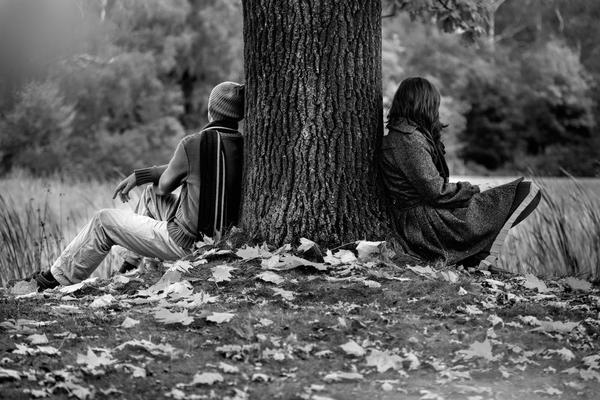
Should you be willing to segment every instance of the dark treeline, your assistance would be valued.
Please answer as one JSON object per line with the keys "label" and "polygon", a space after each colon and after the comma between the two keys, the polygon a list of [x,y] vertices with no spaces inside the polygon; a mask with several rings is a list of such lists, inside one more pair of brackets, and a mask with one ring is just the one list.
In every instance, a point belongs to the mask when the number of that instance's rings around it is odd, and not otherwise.
{"label": "dark treeline", "polygon": [[[0,0],[0,175],[16,168],[39,174],[57,171],[107,178],[141,166],[166,162],[179,138],[206,123],[206,99],[212,85],[222,80],[243,80],[241,6],[239,0],[48,0],[34,1]],[[435,82],[443,94],[442,117],[449,124],[445,139],[453,173],[502,174],[529,171],[547,175],[560,175],[564,171],[585,177],[600,173],[600,45],[600,2],[593,0],[508,0],[498,9],[475,43],[465,43],[462,35],[442,33],[433,22],[413,21],[405,13],[384,19],[384,101],[389,102],[398,83],[407,76],[423,75]]]}

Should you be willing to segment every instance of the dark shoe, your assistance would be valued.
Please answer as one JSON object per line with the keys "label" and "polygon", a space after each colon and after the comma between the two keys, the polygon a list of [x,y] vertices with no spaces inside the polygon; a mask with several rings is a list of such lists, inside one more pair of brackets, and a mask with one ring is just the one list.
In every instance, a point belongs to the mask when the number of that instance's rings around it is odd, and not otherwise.
{"label": "dark shoe", "polygon": [[37,284],[38,288],[38,292],[41,292],[47,289],[51,289],[56,287],[60,285],[60,284],[53,276],[49,270],[44,272],[38,271],[26,278],[26,280],[35,280]]}
{"label": "dark shoe", "polygon": [[502,247],[510,229],[530,214],[538,206],[541,196],[541,192],[539,187],[533,183],[529,182],[521,182],[518,186],[514,201],[508,218],[504,225],[501,229],[491,246],[488,256],[479,263],[479,268],[489,270],[497,267],[500,251]]}
{"label": "dark shoe", "polygon": [[137,268],[139,266],[129,263],[128,261],[124,261],[119,270],[119,273],[124,274],[122,273],[126,273],[132,270]]}
{"label": "dark shoe", "polygon": [[[532,213],[536,209],[540,202],[541,198],[541,190],[534,185],[532,188],[532,182],[521,182],[518,186],[514,201],[511,210],[511,215],[525,200],[527,203],[526,205],[518,215],[515,221],[513,222],[512,227],[516,226]],[[528,200],[528,196],[533,192],[535,194],[532,199]]]}

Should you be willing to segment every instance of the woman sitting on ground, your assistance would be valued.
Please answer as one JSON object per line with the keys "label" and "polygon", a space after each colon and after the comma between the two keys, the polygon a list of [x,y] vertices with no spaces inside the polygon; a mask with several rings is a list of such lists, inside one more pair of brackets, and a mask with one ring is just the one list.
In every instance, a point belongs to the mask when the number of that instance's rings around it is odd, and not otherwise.
{"label": "woman sitting on ground", "polygon": [[509,229],[517,224],[532,212],[539,203],[541,194],[537,186],[520,178],[509,183],[483,191],[478,187],[467,182],[450,183],[444,148],[440,138],[444,126],[439,120],[440,93],[427,79],[417,77],[404,80],[397,89],[388,117],[387,126],[389,133],[383,137],[380,161],[384,184],[391,200],[393,217],[401,245],[407,253],[429,262],[441,261],[450,264],[475,265],[479,262],[479,268],[488,269],[495,267],[503,244]]}

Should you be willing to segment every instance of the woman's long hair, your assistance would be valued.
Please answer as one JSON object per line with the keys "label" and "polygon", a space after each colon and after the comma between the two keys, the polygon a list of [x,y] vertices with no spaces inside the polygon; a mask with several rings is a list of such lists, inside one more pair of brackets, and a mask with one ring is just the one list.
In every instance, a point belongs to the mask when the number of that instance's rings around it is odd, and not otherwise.
{"label": "woman's long hair", "polygon": [[442,129],[448,126],[441,123],[439,119],[440,94],[436,87],[425,78],[417,77],[411,77],[402,81],[395,93],[389,113],[387,123],[388,127],[397,123],[404,118],[418,127],[431,135],[436,142],[440,139]]}

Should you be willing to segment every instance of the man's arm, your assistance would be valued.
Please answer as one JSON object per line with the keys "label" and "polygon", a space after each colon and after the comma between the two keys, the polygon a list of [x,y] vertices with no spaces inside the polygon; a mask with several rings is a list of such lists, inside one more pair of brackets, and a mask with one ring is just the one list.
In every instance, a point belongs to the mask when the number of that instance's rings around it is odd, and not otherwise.
{"label": "man's arm", "polygon": [[155,184],[155,192],[159,195],[164,195],[169,193],[176,189],[180,185],[187,174],[187,155],[183,146],[183,140],[178,145],[172,158],[169,163],[164,165],[138,169],[118,184],[113,195],[114,200],[118,194],[123,202],[129,201],[129,193],[134,187],[149,183]]}
{"label": "man's arm", "polygon": [[158,183],[160,177],[167,168],[167,164],[159,166],[155,166],[136,170],[117,185],[113,195],[114,200],[118,194],[122,202],[127,202],[130,200],[129,193],[134,187],[149,183]]}
{"label": "man's arm", "polygon": [[165,195],[171,192],[181,185],[188,172],[188,159],[183,144],[182,140],[178,145],[173,156],[163,172],[160,175],[157,186],[155,188],[155,192],[159,195]]}

